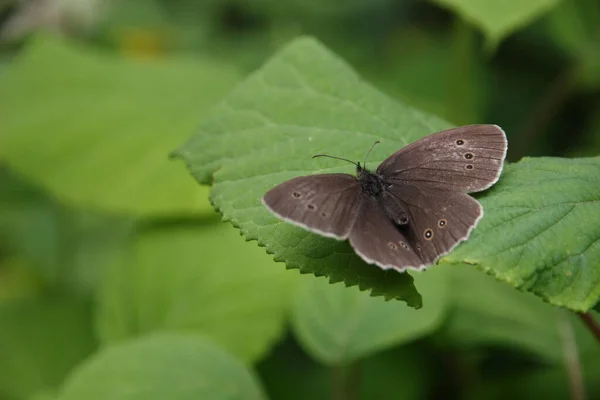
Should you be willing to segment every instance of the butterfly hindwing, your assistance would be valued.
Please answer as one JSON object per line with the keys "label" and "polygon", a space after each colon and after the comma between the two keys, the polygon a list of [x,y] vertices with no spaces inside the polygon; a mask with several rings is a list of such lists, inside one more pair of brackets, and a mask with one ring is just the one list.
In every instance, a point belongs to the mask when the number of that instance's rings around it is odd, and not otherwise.
{"label": "butterfly hindwing", "polygon": [[361,197],[360,186],[356,178],[347,174],[323,174],[298,177],[284,182],[268,191],[262,199],[267,208],[279,217],[287,221],[319,234],[341,240],[347,238],[354,223],[359,210],[359,202]]}
{"label": "butterfly hindwing", "polygon": [[429,187],[406,185],[391,185],[388,191],[404,203],[408,211],[407,232],[406,236],[410,245],[420,257],[424,264],[432,264],[440,257],[448,253],[460,242],[467,239],[470,233],[483,215],[483,210],[478,201],[466,194],[458,192],[435,189]]}
{"label": "butterfly hindwing", "polygon": [[386,214],[378,201],[364,194],[364,199],[361,204],[357,219],[349,237],[350,243],[360,257],[370,264],[375,264],[384,269],[395,269],[399,271],[403,271],[409,268],[420,269],[425,266],[419,255],[410,247],[408,239]]}

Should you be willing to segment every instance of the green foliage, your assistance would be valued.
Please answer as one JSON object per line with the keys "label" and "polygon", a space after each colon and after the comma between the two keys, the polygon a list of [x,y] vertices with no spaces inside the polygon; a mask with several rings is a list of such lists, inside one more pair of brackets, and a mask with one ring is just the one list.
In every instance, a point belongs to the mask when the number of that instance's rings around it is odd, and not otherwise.
{"label": "green foliage", "polygon": [[[412,399],[424,398],[428,392],[427,381],[432,378],[425,373],[427,358],[418,346],[403,346],[388,348],[384,351],[368,355],[348,367],[338,366],[331,368],[310,359],[291,343],[287,342],[282,346],[277,347],[272,355],[257,367],[259,371],[270,399],[304,400],[308,398],[326,399],[344,395],[365,399],[397,400],[400,392],[403,398]],[[340,387],[344,382],[344,375],[349,375],[348,387]],[[298,379],[302,379],[303,384],[298,386]]]}
{"label": "green foliage", "polygon": [[407,29],[396,34],[395,42],[402,45],[390,51],[385,63],[367,64],[362,70],[367,80],[375,85],[382,91],[395,97],[412,106],[442,117],[458,125],[480,120],[489,103],[489,71],[485,69],[484,63],[474,55],[474,34],[463,23],[456,23],[451,36],[439,36]]}
{"label": "green foliage", "polygon": [[587,311],[600,300],[600,226],[597,222],[597,217],[600,213],[600,157],[593,158],[571,159],[547,158],[525,159],[518,163],[507,166],[498,185],[494,186],[482,200],[485,211],[484,220],[465,244],[442,260],[455,263],[464,262],[477,266],[520,289],[533,292],[553,304],[579,311]]}
{"label": "green foliage", "polygon": [[9,398],[25,398],[39,391],[58,387],[71,369],[95,349],[96,345],[91,324],[91,309],[90,304],[75,297],[59,296],[32,298],[6,301],[0,304],[0,378],[0,398],[5,395]]}
{"label": "green foliage", "polygon": [[562,0],[556,8],[547,17],[548,33],[553,39],[572,59],[573,79],[586,90],[600,88],[600,5],[596,0]]}
{"label": "green foliage", "polygon": [[476,26],[483,31],[486,37],[488,48],[495,48],[502,39],[510,34],[514,31],[525,26],[544,13],[549,11],[559,3],[559,0],[530,0],[526,1],[514,0],[432,0],[434,2],[451,9],[463,18]]}
{"label": "green foliage", "polygon": [[383,270],[367,265],[344,243],[324,238],[278,220],[263,207],[259,200],[269,188],[291,177],[311,173],[340,171],[351,172],[347,164],[329,160],[312,160],[311,156],[318,153],[335,153],[351,159],[362,159],[366,151],[375,140],[381,140],[381,145],[376,147],[371,158],[373,164],[402,145],[447,126],[445,122],[406,106],[396,104],[363,81],[348,66],[313,39],[305,38],[295,41],[275,56],[262,68],[243,82],[213,110],[202,125],[198,134],[177,151],[200,183],[212,183],[211,200],[225,218],[241,229],[247,239],[256,240],[280,261],[285,261],[289,268],[299,268],[301,272],[329,276],[331,282],[343,281],[348,285],[358,285],[360,289],[371,289],[373,293],[404,300],[412,306],[420,307],[421,299],[414,289],[410,275]]}
{"label": "green foliage", "polygon": [[156,334],[106,349],[100,352],[76,369],[67,380],[58,397],[61,400],[101,400],[105,399],[124,400],[149,400],[176,399],[187,400],[207,398],[218,400],[232,399],[257,400],[265,398],[255,377],[243,364],[208,340],[195,335]]}
{"label": "green foliage", "polygon": [[[277,54],[260,70],[245,81],[210,114],[197,135],[178,151],[201,183],[214,182],[211,200],[227,220],[238,226],[247,238],[256,240],[278,259],[303,272],[328,275],[333,282],[343,280],[347,285],[358,284],[361,289],[372,288],[374,293],[406,300],[407,294],[390,290],[389,277],[397,275],[367,265],[351,254],[347,246],[275,219],[259,202],[266,189],[294,176],[331,171],[348,171],[349,167],[327,167],[339,161],[304,159],[297,154],[335,153],[358,161],[373,140],[382,140],[372,159],[379,160],[405,144],[440,129],[446,124],[384,97],[358,78],[355,73],[311,39],[299,39]],[[525,161],[507,167],[501,181],[480,197],[487,214],[469,241],[444,259],[450,262],[475,264],[517,287],[534,292],[554,304],[581,311],[590,309],[600,299],[600,254],[596,245],[600,234],[597,224],[587,222],[600,213],[597,204],[599,167],[596,159],[566,160],[539,159]],[[233,137],[239,146],[231,146]]]}
{"label": "green foliage", "polygon": [[[600,321],[598,230],[600,127],[600,6],[596,0],[477,1],[301,0],[141,0],[133,2],[44,2],[42,8],[13,0],[0,2],[0,320],[0,400],[249,398],[254,399],[346,398],[350,399],[503,398],[600,398],[600,345],[585,322]],[[310,159],[317,152],[361,160],[375,139],[383,140],[369,160],[370,168],[410,141],[451,125],[497,123],[508,133],[510,162],[497,185],[478,196],[486,215],[469,240],[426,272],[411,275],[384,272],[359,260],[347,243],[325,239],[275,219],[258,201],[266,189],[295,175],[335,171],[354,173],[352,166],[329,159]],[[200,186],[167,154],[191,137],[179,150]],[[238,230],[218,220],[207,198],[215,206]],[[41,30],[58,30],[63,38],[36,35]],[[25,34],[7,42],[6,37],[20,29]],[[365,292],[326,281],[359,286]],[[92,14],[97,22],[82,30]]]}
{"label": "green foliage", "polygon": [[16,175],[0,165],[0,237],[5,238],[6,251],[15,259],[12,263],[22,265],[15,270],[22,276],[25,269],[35,273],[38,286],[49,288],[61,287],[80,293],[91,293],[102,279],[106,266],[112,262],[126,246],[133,224],[132,218],[123,218],[85,211],[67,209],[30,183],[22,180]]}
{"label": "green foliage", "polygon": [[[530,294],[516,292],[509,286],[479,272],[467,265],[452,265],[450,274],[449,291],[452,295],[449,300],[450,317],[442,329],[443,334],[437,339],[444,343],[467,349],[474,349],[481,346],[500,346],[528,353],[547,363],[560,364],[564,357],[563,340],[560,327],[568,313],[549,304]],[[566,321],[573,325],[580,353],[584,355],[598,351],[597,344],[582,325],[574,317]]]}
{"label": "green foliage", "polygon": [[295,276],[276,266],[262,250],[240,238],[233,228],[212,218],[196,221],[166,223],[140,230],[129,252],[110,269],[99,299],[98,328],[102,342],[106,344],[156,331],[195,332],[204,334],[242,360],[251,361],[261,358],[275,339],[282,333],[284,316],[288,306]]}
{"label": "green foliage", "polygon": [[201,212],[206,210],[198,200],[206,196],[206,190],[197,186],[181,172],[181,167],[169,162],[166,154],[192,132],[202,117],[201,113],[237,81],[237,73],[231,68],[209,60],[180,59],[162,63],[143,62],[116,58],[52,39],[40,38],[33,42],[2,75],[1,118],[0,155],[14,170],[45,188],[60,200],[73,206],[94,208],[112,212],[138,215]]}
{"label": "green foliage", "polygon": [[305,349],[316,359],[327,365],[344,365],[363,358],[379,350],[405,343],[433,332],[441,323],[446,311],[446,270],[439,269],[414,277],[420,290],[427,302],[421,310],[415,310],[400,303],[372,297],[363,292],[349,290],[338,285],[332,287],[322,280],[309,281],[297,297],[292,320],[294,332]]}

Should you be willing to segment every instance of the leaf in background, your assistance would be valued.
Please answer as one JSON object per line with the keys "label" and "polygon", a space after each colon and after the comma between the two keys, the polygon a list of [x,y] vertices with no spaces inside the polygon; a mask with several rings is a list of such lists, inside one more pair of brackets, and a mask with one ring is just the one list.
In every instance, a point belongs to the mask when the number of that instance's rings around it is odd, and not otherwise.
{"label": "leaf in background", "polygon": [[214,109],[201,127],[200,133],[177,151],[200,183],[214,183],[210,198],[224,217],[238,227],[247,239],[256,240],[280,261],[285,261],[289,268],[299,268],[301,272],[328,276],[331,282],[344,281],[346,285],[358,285],[361,290],[371,289],[373,294],[404,300],[411,306],[420,307],[421,300],[413,285],[410,275],[388,271],[366,264],[355,254],[347,243],[325,238],[279,220],[266,210],[259,200],[266,191],[275,185],[295,176],[328,172],[355,172],[348,163],[327,159],[311,159],[312,154],[328,153],[360,161],[376,139],[382,143],[375,148],[369,161],[371,167],[408,143],[449,126],[445,122],[393,101],[364,82],[342,61],[313,39],[301,38],[291,43],[245,81]]}
{"label": "leaf in background", "polygon": [[305,351],[324,364],[333,365],[344,365],[391,347],[411,341],[431,333],[441,324],[446,308],[446,271],[441,267],[416,275],[415,279],[425,299],[424,308],[416,310],[394,301],[388,302],[381,298],[370,297],[367,293],[351,290],[342,286],[329,286],[326,281],[319,279],[308,282],[296,298],[292,316],[292,329]]}
{"label": "leaf in background", "polygon": [[283,332],[285,314],[289,308],[289,299],[295,275],[276,266],[262,250],[242,239],[232,227],[211,218],[203,221],[190,221],[148,228],[140,233],[129,254],[111,268],[100,296],[98,324],[99,335],[105,344],[155,331],[195,332],[204,334],[241,359],[251,361],[260,358]]}
{"label": "leaf in background", "polygon": [[58,280],[60,236],[58,232],[60,223],[60,208],[39,190],[29,183],[20,179],[0,163],[0,241],[9,258],[18,258],[19,264],[28,266],[45,282],[54,283]]}
{"label": "leaf in background", "polygon": [[33,395],[27,398],[27,400],[57,400],[57,394],[53,391],[47,391],[43,390],[43,391],[36,393]]}
{"label": "leaf in background", "polygon": [[4,259],[0,256],[0,304],[5,301],[31,297],[42,292],[43,289],[37,276],[19,262],[14,260]]}
{"label": "leaf in background", "polygon": [[34,273],[40,286],[48,288],[67,287],[81,293],[91,293],[102,278],[106,268],[126,246],[134,220],[95,213],[66,209],[30,183],[20,179],[0,164],[0,245],[4,246],[15,267]]}
{"label": "leaf in background", "polygon": [[[444,326],[440,339],[462,347],[475,348],[491,345],[506,348],[515,348],[534,355],[547,362],[562,365],[564,356],[562,340],[559,323],[567,311],[558,309],[530,294],[520,292],[486,274],[464,265],[451,266],[451,299],[449,299],[450,315]],[[573,314],[571,319],[577,338],[578,347],[582,355],[596,348],[597,344],[587,330]]]}
{"label": "leaf in background", "polygon": [[500,181],[481,199],[486,215],[469,240],[440,261],[444,262],[472,264],[519,289],[532,292],[554,305],[566,307],[576,311],[586,311],[597,303],[600,298],[600,225],[597,220],[600,213],[600,157],[575,159],[547,158],[527,158],[517,163],[506,166]]}
{"label": "leaf in background", "polygon": [[562,0],[553,11],[549,13],[546,19],[548,33],[553,40],[574,59],[572,69],[573,77],[581,87],[590,90],[597,90],[600,86],[600,3],[596,0]]}
{"label": "leaf in background", "polygon": [[559,3],[559,0],[530,0],[526,1],[516,0],[430,0],[442,6],[449,9],[458,14],[464,19],[481,29],[485,35],[487,40],[487,48],[494,49],[502,39],[517,30],[526,26],[543,14],[549,11]]}
{"label": "leaf in background", "polygon": [[155,334],[148,337],[142,338],[119,345],[106,347],[78,367],[69,377],[62,388],[58,400],[157,400],[174,399],[185,400],[200,399],[223,400],[256,400],[265,398],[259,383],[253,373],[236,359],[208,340],[196,335]]}
{"label": "leaf in background", "polygon": [[96,344],[92,330],[92,318],[90,303],[74,297],[42,297],[0,302],[0,377],[0,395],[17,398],[25,398],[41,390],[45,390],[58,386],[74,366],[94,351]]}
{"label": "leaf in background", "polygon": [[37,38],[15,59],[0,81],[0,131],[0,155],[15,171],[39,184],[62,201],[80,207],[137,215],[208,212],[207,203],[199,201],[207,196],[207,190],[198,186],[182,172],[181,166],[168,160],[168,153],[195,129],[206,110],[237,81],[238,75],[227,66],[206,59],[192,60],[181,59],[162,62],[138,62],[94,52],[88,49],[54,40]]}

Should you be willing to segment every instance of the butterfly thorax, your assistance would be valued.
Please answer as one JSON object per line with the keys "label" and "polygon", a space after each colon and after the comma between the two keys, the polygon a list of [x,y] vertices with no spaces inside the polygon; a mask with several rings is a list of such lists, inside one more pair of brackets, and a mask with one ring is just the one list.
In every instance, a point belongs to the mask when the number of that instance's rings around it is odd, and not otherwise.
{"label": "butterfly thorax", "polygon": [[363,191],[364,192],[373,197],[377,198],[381,196],[384,190],[384,186],[382,181],[378,175],[362,167],[358,163],[357,170],[357,177]]}

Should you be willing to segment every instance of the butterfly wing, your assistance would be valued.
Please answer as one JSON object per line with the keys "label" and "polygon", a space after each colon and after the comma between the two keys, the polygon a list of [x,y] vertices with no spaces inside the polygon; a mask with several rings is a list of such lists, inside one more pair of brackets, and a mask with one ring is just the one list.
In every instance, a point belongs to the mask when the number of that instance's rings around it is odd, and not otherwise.
{"label": "butterfly wing", "polygon": [[266,207],[281,219],[322,235],[342,240],[347,238],[356,219],[361,199],[360,187],[356,178],[347,174],[320,174],[322,175],[304,176],[295,178],[282,183],[267,192],[262,199]]}
{"label": "butterfly wing", "polygon": [[421,185],[403,185],[393,185],[387,189],[390,194],[402,202],[408,212],[408,221],[406,231],[407,240],[413,250],[417,253],[424,264],[432,264],[440,257],[448,253],[461,241],[466,240],[483,215],[483,209],[477,200],[464,193],[453,191],[443,190]]}
{"label": "butterfly wing", "polygon": [[384,161],[377,169],[377,174],[383,176],[391,181],[416,183],[440,189],[453,190],[463,192],[477,192],[488,188],[496,182],[500,175],[507,149],[507,141],[504,131],[496,125],[468,125],[436,133],[428,136],[403,148]]}
{"label": "butterfly wing", "polygon": [[395,225],[387,215],[377,200],[365,194],[358,212],[358,216],[349,237],[349,241],[357,254],[368,263],[377,265],[384,269],[395,269],[401,272],[409,268],[422,269],[425,265],[419,256],[409,244],[408,238],[404,235],[402,227]]}

